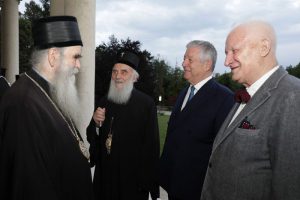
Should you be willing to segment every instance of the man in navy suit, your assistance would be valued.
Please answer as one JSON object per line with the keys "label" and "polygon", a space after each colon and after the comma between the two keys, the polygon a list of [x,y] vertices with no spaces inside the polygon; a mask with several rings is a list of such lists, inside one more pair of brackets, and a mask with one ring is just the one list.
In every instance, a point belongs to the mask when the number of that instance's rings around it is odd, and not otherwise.
{"label": "man in navy suit", "polygon": [[184,78],[188,81],[190,85],[182,90],[179,95],[170,117],[165,144],[160,162],[160,184],[168,193],[169,200],[200,200],[202,187],[214,139],[219,129],[234,103],[233,93],[227,88],[221,85],[214,80],[212,76],[217,57],[217,52],[213,45],[206,41],[195,40],[188,43],[184,58],[182,65],[184,69]]}

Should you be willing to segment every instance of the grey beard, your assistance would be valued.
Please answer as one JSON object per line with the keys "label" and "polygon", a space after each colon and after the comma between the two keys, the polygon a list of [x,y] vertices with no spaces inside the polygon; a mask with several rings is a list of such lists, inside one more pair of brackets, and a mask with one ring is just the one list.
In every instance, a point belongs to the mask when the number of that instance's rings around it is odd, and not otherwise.
{"label": "grey beard", "polygon": [[64,115],[66,117],[71,118],[77,128],[78,127],[82,121],[79,114],[80,108],[80,101],[77,90],[75,82],[76,82],[76,78],[75,75],[78,71],[77,69],[71,68],[66,71],[61,69],[57,74],[55,79],[50,87],[50,93],[53,100],[60,109]]}
{"label": "grey beard", "polygon": [[112,80],[111,79],[110,86],[108,94],[108,100],[109,100],[117,104],[126,104],[129,100],[130,99],[133,88],[134,81],[128,81],[121,90],[118,90],[115,85],[115,82]]}

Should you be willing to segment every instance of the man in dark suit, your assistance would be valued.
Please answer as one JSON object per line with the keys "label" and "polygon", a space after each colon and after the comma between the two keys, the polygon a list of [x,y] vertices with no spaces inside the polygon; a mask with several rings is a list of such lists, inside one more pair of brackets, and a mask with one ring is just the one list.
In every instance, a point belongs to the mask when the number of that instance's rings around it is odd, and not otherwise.
{"label": "man in dark suit", "polygon": [[288,74],[282,67],[278,66],[276,55],[276,36],[273,27],[268,23],[261,21],[251,21],[239,25],[232,30],[227,37],[225,49],[226,54],[225,65],[232,70],[232,79],[244,85],[252,99],[235,104],[221,128],[215,140],[202,192],[202,200],[300,200],[300,133],[300,80]]}
{"label": "man in dark suit", "polygon": [[211,77],[216,63],[217,53],[213,45],[206,41],[200,41],[196,40],[188,43],[183,62],[184,74],[184,78],[191,84],[187,88],[183,89],[179,95],[170,117],[164,149],[160,161],[160,184],[168,193],[169,199],[174,200],[199,200],[207,166],[214,139],[221,125],[234,103],[233,93],[225,87],[219,84]]}

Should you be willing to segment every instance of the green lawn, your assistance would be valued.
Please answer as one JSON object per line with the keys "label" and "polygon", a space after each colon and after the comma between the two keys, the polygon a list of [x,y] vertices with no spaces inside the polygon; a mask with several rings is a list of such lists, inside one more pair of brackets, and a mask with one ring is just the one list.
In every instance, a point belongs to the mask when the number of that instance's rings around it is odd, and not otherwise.
{"label": "green lawn", "polygon": [[164,115],[158,114],[158,122],[159,126],[160,140],[160,152],[162,152],[163,147],[165,140],[167,128],[167,124],[169,119],[169,116],[168,115]]}

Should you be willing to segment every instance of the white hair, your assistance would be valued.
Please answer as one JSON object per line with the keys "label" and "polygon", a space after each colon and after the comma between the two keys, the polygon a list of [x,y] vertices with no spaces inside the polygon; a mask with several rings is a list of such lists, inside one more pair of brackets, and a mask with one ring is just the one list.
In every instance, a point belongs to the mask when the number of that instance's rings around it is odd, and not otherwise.
{"label": "white hair", "polygon": [[201,62],[208,61],[206,60],[211,60],[212,64],[212,71],[214,71],[215,66],[217,59],[217,52],[215,48],[210,42],[201,40],[194,40],[190,42],[186,45],[186,48],[196,47],[200,49],[200,52],[199,57]]}
{"label": "white hair", "polygon": [[107,97],[109,98],[107,99],[117,104],[126,104],[129,100],[131,96],[132,91],[134,87],[134,82],[138,81],[139,75],[137,71],[133,69],[133,73],[131,77],[124,85],[122,89],[117,89],[117,88],[113,79],[111,79],[110,86]]}

